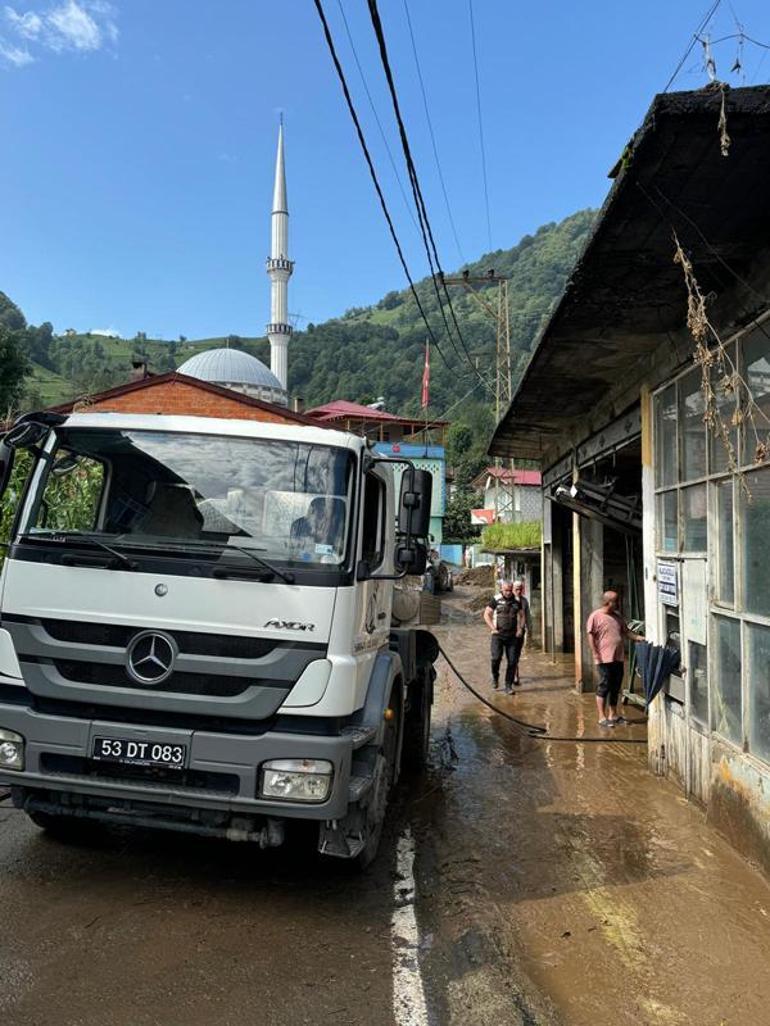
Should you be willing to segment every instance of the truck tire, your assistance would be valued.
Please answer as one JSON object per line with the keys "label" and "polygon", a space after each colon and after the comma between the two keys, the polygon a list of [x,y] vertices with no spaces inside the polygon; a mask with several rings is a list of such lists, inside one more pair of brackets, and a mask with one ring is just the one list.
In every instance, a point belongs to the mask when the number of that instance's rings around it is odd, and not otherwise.
{"label": "truck tire", "polygon": [[364,811],[364,847],[354,860],[355,868],[360,871],[367,869],[375,859],[378,852],[390,798],[396,776],[399,733],[401,708],[395,705],[396,717],[387,723],[383,743],[375,758],[374,779]]}
{"label": "truck tire", "polygon": [[433,686],[435,672],[431,664],[422,668],[421,676],[409,685],[408,694],[408,709],[404,725],[402,760],[403,767],[413,772],[419,772],[425,769],[429,758],[430,742],[431,711],[433,699]]}

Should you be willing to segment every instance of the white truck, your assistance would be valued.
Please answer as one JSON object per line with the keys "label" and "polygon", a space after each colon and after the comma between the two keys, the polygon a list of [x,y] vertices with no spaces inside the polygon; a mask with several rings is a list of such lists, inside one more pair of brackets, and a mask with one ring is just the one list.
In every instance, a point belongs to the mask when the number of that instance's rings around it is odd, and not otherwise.
{"label": "white truck", "polygon": [[431,493],[431,475],[409,466],[403,471],[399,498],[394,493],[393,461],[378,457],[362,437],[323,428],[208,418],[85,412],[68,415],[29,414],[14,425],[0,442],[0,495],[13,477],[18,498],[0,580],[0,786],[10,787],[13,802],[43,828],[64,837],[97,821],[154,827],[278,846],[293,821],[314,821],[319,852],[368,864],[377,852],[389,796],[403,764],[421,765],[427,754],[437,643],[424,629],[391,629],[392,580],[425,569]]}

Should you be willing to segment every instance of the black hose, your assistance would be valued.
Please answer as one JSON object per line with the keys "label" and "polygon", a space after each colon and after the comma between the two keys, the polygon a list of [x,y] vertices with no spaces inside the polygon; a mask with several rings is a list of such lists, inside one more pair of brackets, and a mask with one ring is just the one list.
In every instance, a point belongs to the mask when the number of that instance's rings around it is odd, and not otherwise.
{"label": "black hose", "polygon": [[522,735],[530,737],[535,740],[555,742],[620,744],[647,744],[646,738],[556,736],[548,735],[546,727],[534,724],[518,719],[489,701],[482,695],[463,677],[442,645],[438,643],[439,650],[453,672],[463,686],[469,691],[483,704],[495,713],[506,719],[517,727]]}

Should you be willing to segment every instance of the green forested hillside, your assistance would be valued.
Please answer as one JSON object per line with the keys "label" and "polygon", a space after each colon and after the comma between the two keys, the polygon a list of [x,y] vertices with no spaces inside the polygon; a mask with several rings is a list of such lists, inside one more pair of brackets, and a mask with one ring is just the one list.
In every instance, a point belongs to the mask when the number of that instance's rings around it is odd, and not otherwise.
{"label": "green forested hillside", "polygon": [[[411,294],[406,290],[388,292],[375,307],[349,309],[343,316],[295,333],[289,350],[290,391],[311,406],[339,397],[365,402],[382,395],[389,410],[413,414],[418,411],[426,332]],[[269,363],[269,351],[266,339],[236,337],[167,341],[147,339],[143,332],[129,340],[71,332],[56,337],[49,323],[35,328],[26,324],[22,312],[0,292],[0,359],[9,369],[14,358],[14,385],[0,401],[31,409],[102,390],[129,379],[131,359],[147,358],[153,372],[171,371],[196,351],[226,344],[243,348]],[[532,343],[561,290],[591,227],[593,211],[580,211],[558,224],[545,225],[509,250],[500,250],[466,266],[473,276],[491,269],[508,276],[515,375],[523,370]],[[492,398],[448,341],[432,283],[427,278],[416,285],[418,293],[449,366],[445,365],[437,352],[432,353],[431,414],[437,417],[468,396],[468,402],[486,403]],[[495,326],[476,301],[461,288],[452,289],[452,298],[465,342],[484,377],[494,376]],[[27,366],[19,398],[19,361]]]}

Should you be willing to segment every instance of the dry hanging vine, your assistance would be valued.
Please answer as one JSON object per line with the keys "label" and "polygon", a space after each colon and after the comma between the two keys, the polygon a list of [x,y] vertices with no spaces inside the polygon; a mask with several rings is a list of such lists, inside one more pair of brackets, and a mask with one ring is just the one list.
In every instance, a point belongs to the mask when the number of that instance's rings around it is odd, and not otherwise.
{"label": "dry hanging vine", "polygon": [[[701,388],[704,400],[703,420],[709,431],[721,441],[725,451],[729,470],[738,475],[744,492],[750,497],[748,486],[740,469],[740,461],[730,430],[741,427],[753,432],[755,442],[754,463],[766,463],[770,457],[770,419],[758,404],[745,378],[740,374],[737,366],[708,316],[706,299],[695,276],[692,263],[680,244],[677,234],[673,230],[673,239],[675,247],[674,262],[681,266],[687,291],[687,326],[695,344],[693,360],[701,368]],[[728,424],[722,412],[722,399],[729,399],[732,410]]]}

